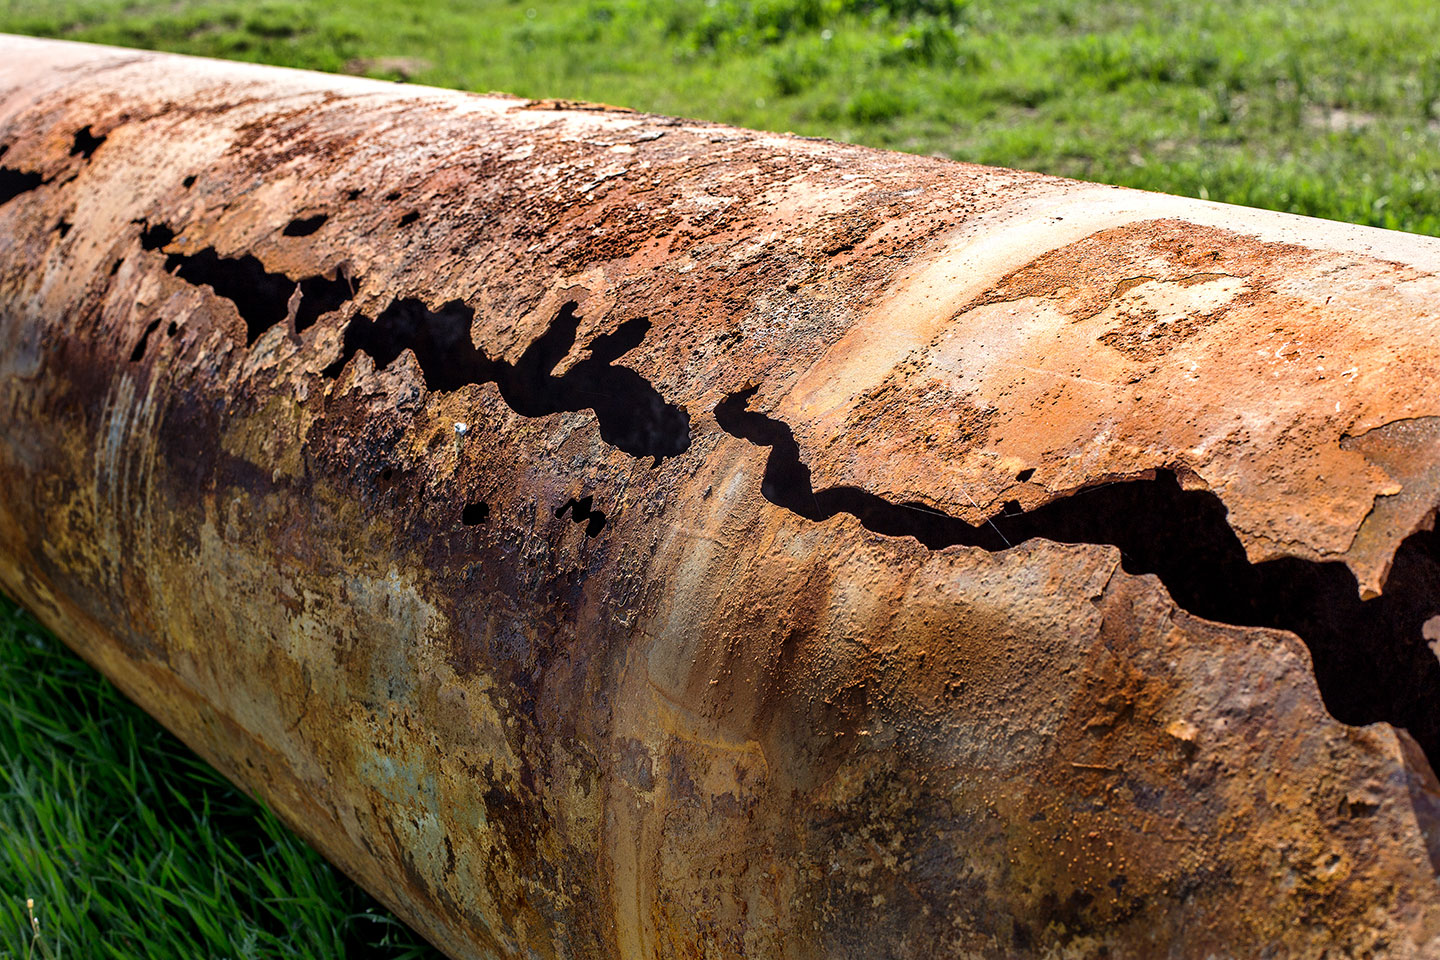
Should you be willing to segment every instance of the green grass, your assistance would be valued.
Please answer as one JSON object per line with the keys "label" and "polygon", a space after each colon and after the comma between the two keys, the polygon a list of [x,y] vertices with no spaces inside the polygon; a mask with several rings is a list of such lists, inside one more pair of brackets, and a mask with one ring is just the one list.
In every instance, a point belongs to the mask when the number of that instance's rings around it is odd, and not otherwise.
{"label": "green grass", "polygon": [[1350,0],[1153,0],[1147,3],[1088,0],[457,0],[261,0],[0,0],[0,29],[336,71],[344,68],[444,86],[585,99],[1059,174],[1433,234],[1440,233],[1440,5],[1430,0],[1377,0],[1359,7]]}
{"label": "green grass", "polygon": [[329,865],[264,808],[244,796],[11,603],[0,596],[0,957],[28,957],[32,939],[25,900],[33,898],[40,925],[33,956],[79,960],[180,960],[344,957],[427,958],[439,955]]}
{"label": "green grass", "polygon": [[[592,100],[1389,227],[1440,235],[1440,5],[1432,1],[1264,0],[1113,2],[1106,0],[471,0],[0,0],[0,30],[381,76],[462,88]],[[13,608],[0,604],[0,752],[0,955],[27,943],[24,897],[33,896],[42,915],[42,940],[54,955],[73,957],[305,957],[417,955],[415,940],[283,829],[272,815],[242,797]]]}

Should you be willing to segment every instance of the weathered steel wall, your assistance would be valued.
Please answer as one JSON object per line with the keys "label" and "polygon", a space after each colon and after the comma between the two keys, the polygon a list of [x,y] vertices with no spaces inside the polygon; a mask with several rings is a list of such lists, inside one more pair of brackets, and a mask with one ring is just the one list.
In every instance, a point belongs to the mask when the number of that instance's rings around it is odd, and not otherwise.
{"label": "weathered steel wall", "polygon": [[580,104],[518,100],[11,37],[0,48],[0,584],[231,778],[267,800],[332,859],[456,957],[1131,957],[1440,955],[1435,776],[1440,577],[1431,525],[1440,487],[1440,241]]}

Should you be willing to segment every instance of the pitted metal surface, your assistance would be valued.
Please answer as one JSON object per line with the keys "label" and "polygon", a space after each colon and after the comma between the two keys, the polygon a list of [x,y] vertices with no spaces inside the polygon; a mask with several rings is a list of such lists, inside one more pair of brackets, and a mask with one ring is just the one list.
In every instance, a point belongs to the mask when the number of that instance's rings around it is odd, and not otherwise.
{"label": "pitted metal surface", "polygon": [[1430,529],[1439,498],[1440,240],[579,104],[524,101],[59,42],[0,38],[0,100],[0,584],[189,743],[454,957],[1038,957],[1427,956],[1440,952],[1439,788],[1425,755],[1440,756],[1440,549]]}

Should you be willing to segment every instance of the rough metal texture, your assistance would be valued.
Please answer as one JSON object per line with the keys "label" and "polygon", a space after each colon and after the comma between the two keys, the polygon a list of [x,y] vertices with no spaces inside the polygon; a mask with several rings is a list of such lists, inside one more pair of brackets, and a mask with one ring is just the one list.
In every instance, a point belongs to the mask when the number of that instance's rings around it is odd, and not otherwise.
{"label": "rough metal texture", "polygon": [[1440,495],[1440,243],[1429,239],[584,105],[487,97],[55,42],[0,40],[0,583],[126,691],[455,957],[983,957],[1436,956],[1440,949],[1435,776],[1440,574],[1430,527]]}

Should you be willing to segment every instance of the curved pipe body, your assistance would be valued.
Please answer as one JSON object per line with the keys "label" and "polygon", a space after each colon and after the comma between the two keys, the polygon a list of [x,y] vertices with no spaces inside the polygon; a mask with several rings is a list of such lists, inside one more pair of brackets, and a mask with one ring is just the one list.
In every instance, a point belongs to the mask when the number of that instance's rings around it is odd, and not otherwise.
{"label": "curved pipe body", "polygon": [[1440,577],[1431,540],[1440,466],[1440,241],[1263,212],[570,103],[534,102],[64,43],[3,38],[0,53],[0,583],[136,700],[454,957],[1205,957],[1254,953],[1436,956],[1440,918],[1435,872],[1436,632]]}

